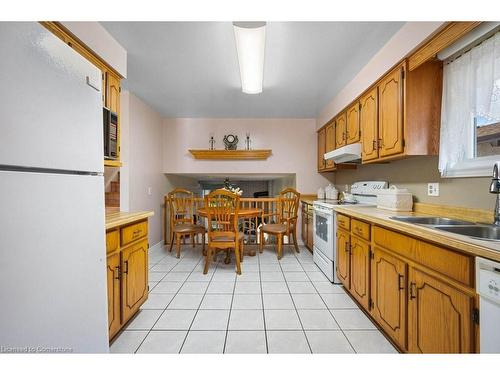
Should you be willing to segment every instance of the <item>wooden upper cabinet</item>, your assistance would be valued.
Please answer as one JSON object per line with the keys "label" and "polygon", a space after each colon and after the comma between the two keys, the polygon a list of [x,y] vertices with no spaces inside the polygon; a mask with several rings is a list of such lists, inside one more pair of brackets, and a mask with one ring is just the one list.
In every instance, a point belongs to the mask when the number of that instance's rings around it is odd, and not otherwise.
{"label": "wooden upper cabinet", "polygon": [[378,103],[377,86],[360,98],[360,115],[359,113],[360,121],[361,134],[362,152],[362,162],[379,158],[378,157],[378,149],[377,145],[378,137]]}
{"label": "wooden upper cabinet", "polygon": [[405,64],[401,64],[384,78],[378,85],[379,117],[379,157],[385,157],[403,153],[404,149],[404,86]]}
{"label": "wooden upper cabinet", "polygon": [[[334,150],[335,148],[335,123],[333,122],[326,126],[325,131],[325,144],[326,142],[325,152],[329,152]],[[329,159],[331,160],[326,160],[326,168],[329,169],[334,168],[334,164],[333,160]]]}
{"label": "wooden upper cabinet", "polygon": [[344,112],[336,118],[335,131],[335,148],[339,148],[345,145],[346,145],[346,113]]}
{"label": "wooden upper cabinet", "polygon": [[120,309],[120,253],[117,251],[107,257],[107,286],[108,308],[108,322],[109,338],[111,339],[119,330],[121,326]]}
{"label": "wooden upper cabinet", "polygon": [[113,74],[107,71],[106,76],[106,107],[110,109],[112,112],[119,113],[120,107],[120,80]]}
{"label": "wooden upper cabinet", "polygon": [[318,156],[317,154],[318,167],[318,171],[322,171],[326,168],[326,163],[324,157],[325,152],[326,148],[326,128],[322,128],[324,129],[319,130],[317,134],[317,140],[318,138],[317,146]]}
{"label": "wooden upper cabinet", "polygon": [[361,240],[352,235],[351,236],[351,240],[350,251],[351,255],[350,264],[351,293],[365,309],[369,310],[369,297],[370,253],[370,247],[368,243]]}
{"label": "wooden upper cabinet", "polygon": [[416,353],[474,353],[474,324],[472,320],[472,312],[474,305],[474,294],[468,294],[414,267],[410,268],[408,293],[409,297],[408,328],[408,346],[409,352]]}
{"label": "wooden upper cabinet", "polygon": [[406,263],[385,251],[375,247],[373,251],[373,258],[371,264],[371,297],[373,302],[372,313],[375,319],[381,326],[384,330],[398,345],[401,349],[406,350],[406,336],[407,332],[406,321],[407,307],[406,294],[407,272],[408,267]]}
{"label": "wooden upper cabinet", "polygon": [[347,109],[346,116],[346,132],[347,144],[356,143],[360,141],[360,116],[359,118],[360,103],[356,102],[351,106]]}
{"label": "wooden upper cabinet", "polygon": [[336,240],[337,242],[336,250],[337,254],[336,265],[336,270],[338,278],[339,278],[344,286],[348,289],[350,289],[350,233],[338,228]]}
{"label": "wooden upper cabinet", "polygon": [[147,240],[143,240],[122,250],[121,271],[122,269],[122,311],[123,315],[122,319],[126,321],[136,312],[148,296],[148,244]]}

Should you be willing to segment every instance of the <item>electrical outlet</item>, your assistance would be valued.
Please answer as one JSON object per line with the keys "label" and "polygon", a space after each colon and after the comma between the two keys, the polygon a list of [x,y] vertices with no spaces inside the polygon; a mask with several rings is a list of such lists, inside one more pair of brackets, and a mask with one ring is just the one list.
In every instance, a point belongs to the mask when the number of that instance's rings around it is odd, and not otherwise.
{"label": "electrical outlet", "polygon": [[428,183],[428,188],[427,190],[428,196],[439,196],[439,183]]}
{"label": "electrical outlet", "polygon": [[152,194],[152,188],[150,187],[148,187],[147,192],[148,196],[151,196]]}

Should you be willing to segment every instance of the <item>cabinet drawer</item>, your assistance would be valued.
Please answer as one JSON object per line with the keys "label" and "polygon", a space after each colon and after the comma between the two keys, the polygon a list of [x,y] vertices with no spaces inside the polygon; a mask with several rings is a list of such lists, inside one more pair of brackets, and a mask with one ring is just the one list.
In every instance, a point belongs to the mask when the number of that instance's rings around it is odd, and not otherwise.
{"label": "cabinet drawer", "polygon": [[147,221],[143,221],[121,228],[121,242],[122,246],[132,242],[140,238],[147,236],[148,232],[148,226]]}
{"label": "cabinet drawer", "polygon": [[442,247],[438,246],[395,232],[379,227],[375,226],[373,234],[375,243],[385,248],[412,260],[433,270],[462,283],[468,286],[473,286],[474,258],[468,255],[464,254]]}
{"label": "cabinet drawer", "polygon": [[338,227],[342,228],[349,231],[350,229],[350,219],[348,216],[340,215],[342,214],[337,214],[336,217],[338,225]]}
{"label": "cabinet drawer", "polygon": [[110,253],[114,251],[118,248],[119,240],[118,230],[114,230],[106,233],[106,253]]}
{"label": "cabinet drawer", "polygon": [[351,232],[356,235],[364,239],[369,240],[370,240],[370,224],[363,222],[358,220],[352,219],[351,226]]}

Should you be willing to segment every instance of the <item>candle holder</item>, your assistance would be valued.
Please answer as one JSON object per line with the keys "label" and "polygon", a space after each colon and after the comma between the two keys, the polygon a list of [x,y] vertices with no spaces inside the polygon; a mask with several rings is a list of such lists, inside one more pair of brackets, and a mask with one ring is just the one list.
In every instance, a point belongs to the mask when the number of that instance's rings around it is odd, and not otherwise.
{"label": "candle holder", "polygon": [[246,146],[246,150],[251,150],[251,143],[250,134],[248,131],[246,134],[246,138],[245,142]]}
{"label": "candle holder", "polygon": [[216,140],[215,142],[214,135],[213,133],[210,133],[209,144],[209,150],[213,150],[216,148],[214,147]]}

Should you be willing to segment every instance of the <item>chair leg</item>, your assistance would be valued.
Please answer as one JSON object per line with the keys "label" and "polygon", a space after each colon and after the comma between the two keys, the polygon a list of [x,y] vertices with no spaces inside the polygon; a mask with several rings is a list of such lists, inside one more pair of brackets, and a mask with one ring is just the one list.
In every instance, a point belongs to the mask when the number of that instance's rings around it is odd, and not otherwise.
{"label": "chair leg", "polygon": [[297,253],[301,253],[300,252],[297,241],[297,234],[296,227],[293,232],[293,240],[295,249]]}
{"label": "chair leg", "polygon": [[205,264],[203,274],[207,274],[208,272],[209,265],[212,255],[212,249],[209,247],[207,251],[207,255],[205,257]]}
{"label": "chair leg", "polygon": [[244,239],[240,240],[239,251],[240,257],[240,261],[242,264],[244,257],[244,242],[243,240]]}
{"label": "chair leg", "polygon": [[235,244],[235,257],[236,267],[236,271],[238,275],[241,275],[241,266],[240,264],[241,250],[239,247],[238,240]]}
{"label": "chair leg", "polygon": [[196,234],[194,233],[192,234],[191,235],[192,246],[194,249],[195,245],[195,238]]}
{"label": "chair leg", "polygon": [[278,259],[279,261],[282,257],[282,247],[283,237],[282,235],[278,235],[277,237],[278,243],[278,251],[277,249],[278,255]]}
{"label": "chair leg", "polygon": [[171,252],[173,247],[174,242],[174,238],[175,234],[173,231],[173,229],[171,233],[170,243],[169,252]]}
{"label": "chair leg", "polygon": [[206,255],[205,242],[205,233],[202,232],[201,234],[202,236],[202,252],[204,256]]}
{"label": "chair leg", "polygon": [[177,252],[176,257],[179,258],[180,258],[180,245],[181,247],[180,242],[181,236],[178,232],[176,235],[176,244]]}
{"label": "chair leg", "polygon": [[260,234],[260,241],[259,252],[262,253],[263,253],[264,241],[264,234],[261,229]]}

